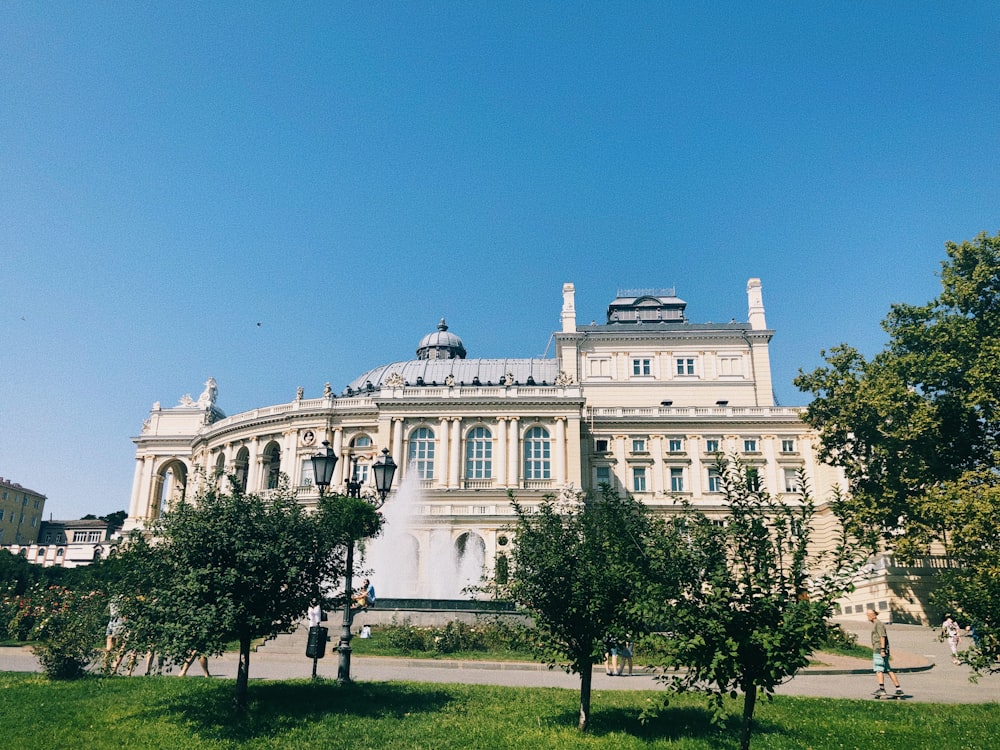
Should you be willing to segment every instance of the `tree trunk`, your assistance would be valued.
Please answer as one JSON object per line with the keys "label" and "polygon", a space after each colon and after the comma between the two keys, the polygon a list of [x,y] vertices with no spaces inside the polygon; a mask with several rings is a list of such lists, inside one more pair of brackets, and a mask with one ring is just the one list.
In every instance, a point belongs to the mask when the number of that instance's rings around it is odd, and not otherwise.
{"label": "tree trunk", "polygon": [[591,703],[591,694],[593,671],[593,666],[587,662],[580,671],[581,682],[580,695],[580,706],[578,728],[581,731],[587,731],[589,724],[590,711]]}
{"label": "tree trunk", "polygon": [[757,696],[757,687],[755,682],[751,682],[745,686],[740,746],[741,750],[749,750],[753,715]]}
{"label": "tree trunk", "polygon": [[240,633],[240,648],[234,702],[237,708],[241,710],[245,710],[247,703],[247,696],[251,642],[250,633]]}

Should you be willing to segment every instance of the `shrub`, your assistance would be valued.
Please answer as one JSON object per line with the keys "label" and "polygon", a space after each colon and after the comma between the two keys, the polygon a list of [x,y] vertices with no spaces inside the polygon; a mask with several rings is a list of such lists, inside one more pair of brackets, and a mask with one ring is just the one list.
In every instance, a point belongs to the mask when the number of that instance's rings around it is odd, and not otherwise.
{"label": "shrub", "polygon": [[32,648],[39,660],[46,675],[51,679],[73,679],[83,676],[87,668],[97,657],[107,621],[107,600],[105,594],[96,591],[80,592],[59,585],[47,586],[37,584],[23,596],[18,598],[14,615],[7,625],[9,634],[22,633],[35,642]]}

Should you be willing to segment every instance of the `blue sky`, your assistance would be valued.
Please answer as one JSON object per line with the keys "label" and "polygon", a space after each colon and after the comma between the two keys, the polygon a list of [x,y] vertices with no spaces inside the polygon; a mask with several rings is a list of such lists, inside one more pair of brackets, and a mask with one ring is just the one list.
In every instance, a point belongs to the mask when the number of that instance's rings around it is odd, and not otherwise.
{"label": "blue sky", "polygon": [[879,325],[893,302],[923,303],[936,296],[945,243],[1000,232],[1000,4],[919,2],[556,3],[552,2],[206,3],[7,2],[0,6],[0,351],[0,475],[48,495],[47,511],[62,519],[128,507],[136,435],[154,400],[170,406],[214,376],[226,414],[293,399],[297,385],[316,398],[329,380],[337,392],[368,367],[413,356],[417,342],[444,315],[473,357],[540,356],[559,323],[562,283],[575,282],[579,323],[601,320],[618,287],[675,287],[694,322],[746,320],[746,279],[762,278],[776,391],[782,405],[804,404],[791,378],[823,363],[819,352],[845,340],[871,355],[886,341]]}

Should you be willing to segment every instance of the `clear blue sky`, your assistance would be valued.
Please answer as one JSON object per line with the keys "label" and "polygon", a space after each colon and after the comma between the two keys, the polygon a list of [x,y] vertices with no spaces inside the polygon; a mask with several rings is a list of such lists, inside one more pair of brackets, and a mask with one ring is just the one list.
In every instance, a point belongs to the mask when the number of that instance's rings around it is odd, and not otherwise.
{"label": "clear blue sky", "polygon": [[996,2],[732,2],[568,3],[544,2],[15,2],[0,5],[0,352],[0,474],[48,495],[47,512],[64,519],[128,507],[136,435],[154,400],[170,406],[214,375],[226,414],[293,399],[297,385],[316,398],[329,380],[337,392],[368,367],[414,356],[415,343],[445,315],[473,357],[539,356],[559,324],[562,283],[575,282],[579,323],[601,318],[618,287],[674,286],[694,322],[746,320],[745,280],[762,278],[777,396],[785,406],[805,403],[791,382],[797,371],[821,365],[820,351],[846,340],[870,356],[885,343],[879,324],[894,301],[923,303],[936,296],[944,243],[1000,231],[1000,7]]}

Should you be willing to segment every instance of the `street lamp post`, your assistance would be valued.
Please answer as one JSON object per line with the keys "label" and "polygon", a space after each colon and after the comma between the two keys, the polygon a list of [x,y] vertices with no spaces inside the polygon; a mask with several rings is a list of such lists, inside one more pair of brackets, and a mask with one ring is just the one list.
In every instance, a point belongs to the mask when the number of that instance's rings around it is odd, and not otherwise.
{"label": "street lamp post", "polygon": [[[353,612],[352,608],[353,598],[353,555],[355,539],[348,537],[347,542],[345,573],[345,599],[342,629],[338,651],[339,655],[337,681],[342,684],[350,682],[350,670]],[[383,448],[382,454],[372,465],[371,469],[373,476],[377,496],[368,501],[377,509],[381,507],[389,493],[394,475],[397,467],[388,450]],[[315,480],[322,498],[331,482],[337,458],[330,447],[328,441],[323,441],[324,449],[311,458]],[[351,474],[347,484],[346,498],[359,498],[361,485],[358,480],[357,467],[357,457],[353,457]]]}

